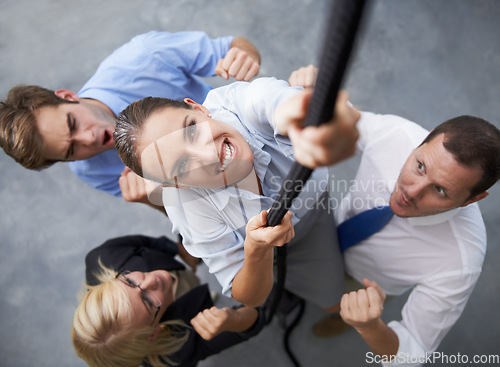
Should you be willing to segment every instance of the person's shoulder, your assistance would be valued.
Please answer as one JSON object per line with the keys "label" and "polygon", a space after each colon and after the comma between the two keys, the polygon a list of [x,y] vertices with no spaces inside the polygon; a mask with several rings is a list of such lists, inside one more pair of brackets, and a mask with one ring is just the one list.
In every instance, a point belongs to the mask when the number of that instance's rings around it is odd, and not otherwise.
{"label": "person's shoulder", "polygon": [[211,103],[214,100],[220,102],[222,95],[225,101],[229,96],[238,97],[242,93],[244,93],[247,99],[255,95],[258,96],[266,95],[275,96],[278,91],[283,90],[287,91],[289,90],[293,93],[297,93],[303,88],[294,87],[290,87],[286,81],[274,78],[275,77],[259,77],[249,82],[243,81],[239,81],[220,87],[214,89],[209,92],[205,101],[203,104],[210,109],[207,105]]}
{"label": "person's shoulder", "polygon": [[410,134],[414,134],[427,135],[428,131],[420,125],[404,117],[392,114],[381,114],[365,111],[360,111],[361,115],[360,120],[358,124],[367,124],[373,126],[377,126],[385,129],[390,131],[395,130],[405,131]]}
{"label": "person's shoulder", "polygon": [[487,244],[486,230],[483,218],[477,203],[475,203],[458,209],[457,214],[450,220],[451,230],[457,241],[462,257],[464,268],[471,271],[475,269],[481,269],[484,260]]}
{"label": "person's shoulder", "polygon": [[132,49],[146,49],[152,44],[159,42],[159,40],[163,40],[169,37],[170,33],[168,32],[151,31],[144,33],[140,34],[133,37],[114,52]]}
{"label": "person's shoulder", "polygon": [[140,34],[133,37],[130,42],[132,44],[138,44],[149,45],[159,43],[168,46],[168,44],[176,45],[179,43],[183,43],[190,40],[195,40],[209,38],[205,32],[199,31],[187,31],[175,32],[159,31],[153,30],[146,33]]}
{"label": "person's shoulder", "polygon": [[132,50],[135,50],[134,54],[139,51],[144,51],[157,44],[161,44],[163,45],[171,39],[175,38],[176,33],[161,31],[152,30],[148,32],[133,36],[130,40],[123,44],[112,53],[108,58],[115,56],[123,57],[131,54]]}
{"label": "person's shoulder", "polygon": [[93,163],[88,161],[90,160],[77,160],[79,161],[74,161],[68,162],[68,165],[70,169],[74,174],[78,176],[82,176],[86,175],[88,170],[89,170]]}
{"label": "person's shoulder", "polygon": [[458,213],[452,218],[455,222],[458,229],[469,232],[486,244],[486,231],[484,221],[479,207],[477,203],[474,203],[458,209]]}
{"label": "person's shoulder", "polygon": [[360,137],[359,141],[363,146],[368,147],[373,144],[381,145],[398,143],[402,147],[408,147],[411,151],[420,144],[425,138],[429,132],[418,124],[403,117],[390,114],[379,114],[362,111],[360,120],[358,122],[357,127],[360,133]]}
{"label": "person's shoulder", "polygon": [[213,113],[223,107],[226,109],[231,110],[235,100],[236,94],[247,88],[250,83],[248,82],[238,81],[230,84],[215,88],[208,92],[203,105]]}
{"label": "person's shoulder", "polygon": [[71,171],[78,175],[92,175],[97,173],[101,173],[108,172],[112,166],[121,171],[123,168],[123,164],[119,158],[117,151],[114,149],[110,149],[100,153],[90,158],[82,160],[68,162]]}
{"label": "person's shoulder", "polygon": [[304,88],[295,86],[293,87],[290,86],[287,81],[283,80],[273,77],[259,77],[254,79],[250,82],[248,84],[251,89],[256,91],[261,92],[273,91],[283,89],[288,90],[292,90],[296,93]]}

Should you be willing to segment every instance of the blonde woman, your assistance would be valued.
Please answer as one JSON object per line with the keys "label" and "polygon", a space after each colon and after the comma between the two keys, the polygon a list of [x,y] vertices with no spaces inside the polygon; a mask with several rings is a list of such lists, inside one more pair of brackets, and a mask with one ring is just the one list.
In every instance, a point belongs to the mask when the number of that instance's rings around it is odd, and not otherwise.
{"label": "blonde woman", "polygon": [[143,236],[127,236],[110,240],[90,252],[86,258],[86,277],[88,289],[75,313],[72,328],[72,339],[77,355],[91,366],[159,366],[195,366],[198,361],[256,335],[264,327],[265,318],[262,310],[248,307],[214,308],[207,285],[200,285],[195,275],[174,259],[177,249],[176,245],[165,237],[155,238]]}

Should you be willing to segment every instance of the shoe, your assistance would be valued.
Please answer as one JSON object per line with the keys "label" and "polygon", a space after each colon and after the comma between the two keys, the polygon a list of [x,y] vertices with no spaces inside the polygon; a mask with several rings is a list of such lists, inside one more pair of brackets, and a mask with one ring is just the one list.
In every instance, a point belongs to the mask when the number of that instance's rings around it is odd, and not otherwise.
{"label": "shoe", "polygon": [[336,336],[341,334],[353,328],[344,322],[339,313],[334,313],[328,315],[318,322],[313,326],[313,333],[318,337],[323,337],[323,338]]}
{"label": "shoe", "polygon": [[218,295],[219,295],[217,291],[210,291],[209,294],[210,292],[210,297],[213,303],[215,304],[216,300],[218,299]]}

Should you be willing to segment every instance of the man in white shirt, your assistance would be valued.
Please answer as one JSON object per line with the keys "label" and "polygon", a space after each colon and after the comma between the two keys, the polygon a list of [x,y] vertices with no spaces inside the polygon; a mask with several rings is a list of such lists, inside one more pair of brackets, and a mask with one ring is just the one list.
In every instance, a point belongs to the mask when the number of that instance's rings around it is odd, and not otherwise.
{"label": "man in white shirt", "polygon": [[[346,272],[367,288],[346,294],[342,297],[340,314],[344,321],[355,328],[373,351],[374,361],[387,365],[420,365],[433,352],[462,313],[480,274],[486,248],[486,234],[482,217],[476,202],[487,196],[486,190],[498,181],[500,168],[500,133],[496,127],[481,119],[469,116],[461,116],[440,125],[429,134],[425,129],[401,117],[390,115],[379,115],[362,112],[357,125],[360,135],[356,148],[362,155],[360,166],[350,191],[335,209],[338,225],[358,214],[372,208],[389,205],[395,215],[381,230],[346,250],[344,254]],[[381,318],[385,294],[398,295],[410,289],[411,293],[402,311],[402,320],[385,324]]]}

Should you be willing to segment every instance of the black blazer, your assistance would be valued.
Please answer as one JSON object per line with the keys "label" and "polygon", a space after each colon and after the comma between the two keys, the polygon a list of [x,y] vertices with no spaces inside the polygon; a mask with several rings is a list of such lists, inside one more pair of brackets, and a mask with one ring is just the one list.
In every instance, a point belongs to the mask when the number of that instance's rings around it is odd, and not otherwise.
{"label": "black blazer", "polygon": [[[174,259],[177,252],[177,245],[165,237],[156,238],[139,235],[113,238],[88,253],[85,259],[86,267],[86,280],[89,285],[95,285],[100,283],[93,274],[100,269],[98,262],[99,258],[105,266],[118,271],[136,271],[147,272],[161,269],[169,271],[185,269],[184,265]],[[262,309],[258,308],[259,316],[254,325],[249,329],[242,333],[230,332],[224,332],[209,341],[204,340],[193,328],[189,328],[189,338],[180,350],[169,357],[180,366],[187,367],[195,367],[198,361],[248,339],[258,333],[265,326],[265,316]],[[181,319],[190,327],[190,320],[202,310],[213,306],[207,284],[195,288],[176,300],[167,309],[161,317],[161,321]]]}

